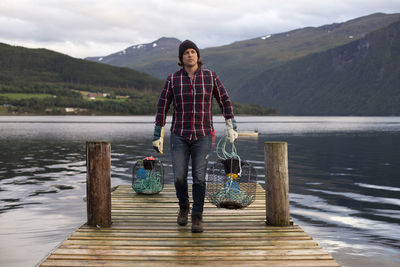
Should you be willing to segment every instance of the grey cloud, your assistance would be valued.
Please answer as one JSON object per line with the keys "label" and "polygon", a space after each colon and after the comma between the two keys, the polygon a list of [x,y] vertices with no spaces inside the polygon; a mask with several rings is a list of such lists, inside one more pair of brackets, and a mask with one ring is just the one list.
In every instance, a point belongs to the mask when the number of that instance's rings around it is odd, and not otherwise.
{"label": "grey cloud", "polygon": [[133,0],[60,0],[56,1],[48,0],[3,0],[0,4],[0,41],[25,46],[44,47],[79,57],[98,55],[104,55],[117,51],[134,44],[150,42],[160,37],[165,36],[196,40],[200,47],[205,47],[223,45],[235,41],[258,37],[267,34],[282,32],[308,26],[317,26],[343,21],[377,12],[395,13],[400,11],[398,0],[377,0],[373,1],[363,0],[331,0],[327,1],[313,0],[267,0],[230,1],[226,0],[204,0],[200,1],[188,0],[149,0],[145,1]]}

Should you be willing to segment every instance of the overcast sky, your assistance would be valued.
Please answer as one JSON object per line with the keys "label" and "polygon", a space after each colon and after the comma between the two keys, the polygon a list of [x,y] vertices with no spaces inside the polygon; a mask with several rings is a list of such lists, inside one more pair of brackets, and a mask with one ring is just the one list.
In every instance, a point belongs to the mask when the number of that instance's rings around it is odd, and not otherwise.
{"label": "overcast sky", "polygon": [[378,12],[391,13],[400,13],[400,0],[242,0],[238,1],[220,0],[0,0],[0,42],[32,48],[46,48],[81,58],[89,56],[104,56],[121,50],[135,44],[149,43],[161,37],[175,37],[181,40],[190,39],[194,41],[202,48],[223,45],[238,41],[291,30],[308,26],[319,26],[336,22],[343,22],[358,17]]}

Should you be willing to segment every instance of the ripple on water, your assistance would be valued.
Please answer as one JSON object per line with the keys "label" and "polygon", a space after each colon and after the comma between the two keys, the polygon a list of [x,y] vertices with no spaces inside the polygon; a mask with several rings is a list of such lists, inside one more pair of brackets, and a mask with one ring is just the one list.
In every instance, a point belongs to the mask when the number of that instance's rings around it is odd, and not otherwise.
{"label": "ripple on water", "polygon": [[383,186],[376,185],[363,183],[353,183],[356,185],[361,186],[359,187],[370,188],[380,190],[395,191],[399,191],[400,193],[400,188],[397,187]]}

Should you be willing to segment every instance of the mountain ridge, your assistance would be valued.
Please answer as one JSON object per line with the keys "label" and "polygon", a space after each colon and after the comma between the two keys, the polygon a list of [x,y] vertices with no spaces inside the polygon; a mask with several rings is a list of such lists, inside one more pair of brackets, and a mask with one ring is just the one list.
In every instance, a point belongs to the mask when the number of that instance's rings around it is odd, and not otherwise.
{"label": "mountain ridge", "polygon": [[[175,69],[178,61],[176,56],[178,47],[181,41],[175,38],[167,37],[162,37],[149,43],[133,45],[125,49],[109,55],[101,57],[91,57],[85,58],[86,60],[123,67],[130,67],[128,68],[136,69],[149,74],[160,79],[165,79],[167,75],[164,69]],[[149,66],[148,62],[152,62],[153,63]],[[133,59],[135,63],[131,63]]]}
{"label": "mountain ridge", "polygon": [[254,81],[243,86],[241,90],[246,91],[250,97],[244,102],[248,102],[266,105],[280,110],[281,114],[312,115],[316,114],[325,115],[400,115],[400,21],[391,24],[387,27],[375,31],[358,40],[335,48],[295,60],[272,70],[266,71],[258,76]]}
{"label": "mountain ridge", "polygon": [[[329,24],[316,27],[307,27],[296,29],[281,33],[271,34],[234,42],[228,45],[200,49],[201,54],[206,65],[212,68],[216,68],[217,73],[224,72],[223,66],[232,61],[237,62],[234,65],[254,60],[259,65],[256,59],[261,57],[269,62],[283,62],[312,53],[329,49],[338,45],[344,44],[363,37],[367,33],[385,26],[396,20],[400,20],[400,14],[393,14],[375,13],[373,14],[353,19],[346,22]],[[125,60],[123,64],[120,64],[121,56],[115,57],[118,53],[114,53],[107,56],[97,57],[88,57],[87,60],[97,61],[101,58],[108,58],[107,64],[129,67],[135,69],[148,73],[160,79],[164,79],[177,68],[178,54],[178,47],[181,41],[175,38],[162,37],[151,43],[134,45],[129,47],[140,46],[148,46],[162,39],[171,39],[175,41],[176,46],[168,47],[168,53],[165,55],[155,53],[157,60],[153,63],[151,58],[145,56],[146,62],[141,57],[136,63],[136,58],[131,57]],[[167,64],[173,68],[165,69],[161,75],[156,75],[161,72],[156,70],[158,62],[166,62],[167,60],[173,64]],[[296,55],[284,55],[275,52],[277,48],[281,50],[285,48],[287,52],[291,47],[298,47],[298,50],[288,51]],[[327,39],[326,36],[335,31],[344,38],[332,42],[332,39]],[[254,52],[254,46],[261,46],[261,49],[267,49],[267,51],[262,51],[263,55],[258,50]],[[302,43],[306,43],[306,47],[301,47]],[[235,53],[233,58],[231,48]],[[317,39],[313,43],[311,38]],[[273,46],[274,42],[279,47]],[[291,38],[288,43],[287,37]]]}
{"label": "mountain ridge", "polygon": [[[262,77],[271,72],[281,79],[278,70],[284,71],[291,64],[298,66],[298,61],[311,55],[316,55],[354,42],[363,38],[374,31],[386,28],[393,23],[400,20],[400,13],[392,14],[377,13],[353,19],[345,22],[328,24],[317,27],[306,27],[276,34],[268,34],[247,40],[238,41],[224,46],[207,48],[200,51],[206,68],[214,70],[219,76],[228,90],[232,99],[246,103],[256,103],[262,105],[272,105],[267,101],[261,101],[263,95],[268,95],[266,87],[253,88],[251,95],[245,87],[263,82]],[[156,59],[148,58],[139,62],[131,59],[129,67],[134,68],[153,75],[161,79],[165,79],[165,77],[176,70],[178,44],[175,49],[171,48],[168,55],[157,54]],[[287,110],[285,107],[284,114],[305,114],[300,109]],[[355,82],[346,77],[347,85],[340,81],[335,82],[345,87]],[[326,81],[330,80],[331,73],[323,73],[323,77]],[[327,112],[319,113],[315,111],[306,114],[313,115],[326,114]],[[357,103],[357,99],[350,100],[350,96],[344,102]],[[303,77],[312,77],[317,80],[320,78],[305,73]],[[373,114],[370,109],[367,113],[358,111],[355,114]],[[296,73],[302,69],[289,68]],[[321,82],[321,91],[327,90]],[[317,83],[309,79],[308,84]],[[357,78],[356,81],[360,82],[363,78]],[[384,114],[379,110],[377,106],[377,113]],[[301,79],[292,75],[293,79]],[[285,84],[285,80],[278,80]],[[349,109],[349,114],[354,114]],[[321,62],[321,66],[326,63]],[[310,57],[316,59],[319,57]],[[285,66],[282,70],[281,66]],[[328,112],[330,114],[337,113]]]}

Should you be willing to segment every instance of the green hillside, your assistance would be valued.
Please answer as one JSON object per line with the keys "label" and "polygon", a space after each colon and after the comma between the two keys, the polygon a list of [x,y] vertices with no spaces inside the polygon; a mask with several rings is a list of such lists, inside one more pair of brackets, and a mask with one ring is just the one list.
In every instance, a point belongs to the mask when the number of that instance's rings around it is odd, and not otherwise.
{"label": "green hillside", "polygon": [[312,54],[302,58],[288,62],[278,67],[263,72],[252,81],[244,85],[239,91],[247,95],[246,102],[270,106],[279,110],[283,114],[310,115],[400,115],[400,20],[388,26],[371,33],[360,39],[344,45],[323,52]]}
{"label": "green hillside", "polygon": [[0,81],[7,84],[22,83],[48,82],[78,84],[87,84],[99,86],[114,87],[123,89],[152,90],[158,89],[163,82],[147,74],[141,73],[128,68],[118,68],[78,59],[48,50],[44,49],[31,49],[20,47],[16,47],[0,43]]}
{"label": "green hillside", "polygon": [[[114,67],[78,59],[44,49],[31,49],[0,44],[0,114],[134,114],[149,114],[154,113],[154,104],[157,98],[158,92],[163,85],[163,82],[147,74],[141,73],[128,68]],[[89,99],[89,93],[98,95],[95,99]]]}
{"label": "green hillside", "polygon": [[[164,82],[144,73],[127,68],[106,65],[79,59],[44,49],[31,49],[12,46],[0,43],[0,114],[149,114],[153,115],[155,111],[155,106]],[[255,105],[236,104],[236,113],[256,114],[265,115],[277,112],[273,110]]]}

